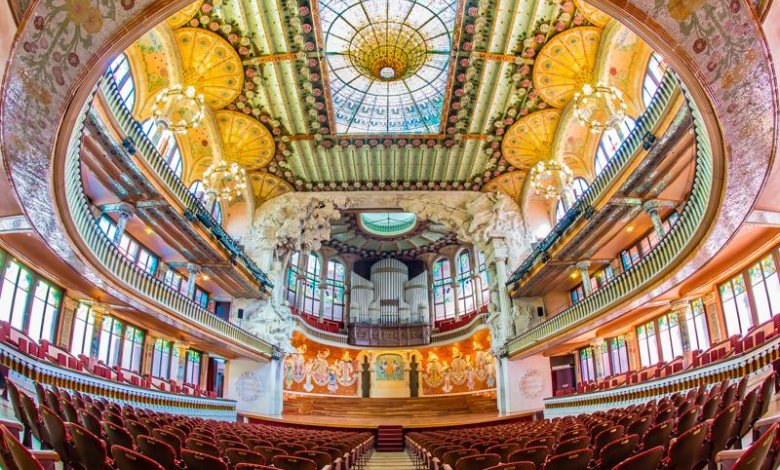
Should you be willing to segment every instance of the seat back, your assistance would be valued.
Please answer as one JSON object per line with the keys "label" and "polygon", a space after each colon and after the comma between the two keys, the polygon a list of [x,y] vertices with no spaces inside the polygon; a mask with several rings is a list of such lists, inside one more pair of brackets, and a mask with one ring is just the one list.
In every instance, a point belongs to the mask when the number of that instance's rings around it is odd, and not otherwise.
{"label": "seat back", "polygon": [[40,406],[40,412],[49,442],[49,446],[56,451],[63,462],[71,464],[74,460],[75,454],[75,450],[65,427],[65,424],[59,416],[49,408],[45,406]]}
{"label": "seat back", "polygon": [[444,452],[441,458],[442,463],[454,467],[455,464],[460,458],[472,455],[475,455],[481,453],[476,449],[472,448],[470,449],[457,449],[451,450]]}
{"label": "seat back", "polygon": [[[171,432],[161,429],[154,429],[151,433],[151,437],[163,442],[170,446],[175,452],[176,458],[180,458],[181,450],[182,446],[182,442],[179,437],[175,434]],[[139,435],[136,439],[137,443],[143,435]]]}
{"label": "seat back", "polygon": [[455,462],[454,469],[457,470],[483,470],[501,463],[501,458],[498,454],[486,453],[481,454],[476,454],[462,457]]}
{"label": "seat back", "polygon": [[332,463],[333,459],[329,453],[321,451],[313,450],[304,450],[302,451],[297,451],[295,456],[303,457],[313,461],[316,463],[318,470]]}
{"label": "seat back", "polygon": [[182,452],[182,459],[186,465],[188,470],[228,470],[227,464],[219,458],[208,454],[189,449],[184,449]]}
{"label": "seat back", "polygon": [[10,459],[17,470],[43,470],[44,468],[37,459],[35,459],[29,450],[17,440],[9,430],[4,426],[0,425],[0,439],[8,450]]}
{"label": "seat back", "polygon": [[42,421],[37,407],[32,398],[28,395],[20,391],[19,393],[19,397],[24,418],[25,419],[24,424],[29,427],[31,434],[37,439],[42,442],[48,442],[48,440],[44,434],[42,426]]}
{"label": "seat back", "polygon": [[103,421],[102,425],[105,437],[109,448],[118,445],[132,450],[134,446],[134,440],[131,434],[126,429],[108,421]]}
{"label": "seat back", "polygon": [[554,436],[541,436],[543,437],[538,437],[531,440],[526,444],[526,447],[531,447],[544,446],[550,448],[552,448],[555,443],[556,439]]}
{"label": "seat back", "polygon": [[97,416],[90,412],[86,410],[78,410],[81,425],[91,433],[99,437],[102,433],[102,429],[100,424],[100,420]]}
{"label": "seat back", "polygon": [[610,470],[617,465],[632,455],[639,441],[639,435],[627,435],[609,443],[601,449],[599,453],[600,459],[600,463],[599,468],[605,470]]}
{"label": "seat back", "polygon": [[697,422],[700,411],[697,407],[694,406],[687,411],[682,414],[678,420],[675,432],[678,435],[682,434],[692,428]]}
{"label": "seat back", "polygon": [[104,470],[112,465],[109,458],[103,441],[97,436],[78,424],[72,423],[66,423],[66,427],[72,438],[75,446],[78,461],[85,470]]}
{"label": "seat back", "polygon": [[253,451],[261,454],[266,458],[266,463],[270,464],[275,456],[286,455],[286,450],[277,447],[267,446],[258,446],[254,448],[253,447]]}
{"label": "seat back", "polygon": [[626,434],[636,434],[640,436],[644,436],[644,435],[654,421],[648,416],[640,416],[631,422],[626,430]]}
{"label": "seat back", "polygon": [[202,440],[193,438],[188,438],[190,439],[186,439],[184,446],[186,450],[187,449],[192,450],[215,457],[220,457],[220,450],[217,446]]}
{"label": "seat back", "polygon": [[538,446],[536,447],[527,447],[513,453],[509,456],[510,462],[514,462],[529,461],[534,463],[537,467],[541,469],[550,452],[550,449],[544,446]]}
{"label": "seat back", "polygon": [[603,447],[607,444],[622,437],[624,435],[625,431],[624,427],[620,425],[609,428],[599,433],[596,437],[594,441],[594,448],[599,449]]}
{"label": "seat back", "polygon": [[655,470],[658,468],[664,453],[664,446],[658,446],[646,450],[627,459],[613,468],[613,470]]}
{"label": "seat back", "polygon": [[696,465],[706,459],[706,451],[704,447],[704,442],[710,428],[710,423],[706,422],[698,425],[680,435],[677,439],[673,441],[669,449],[668,455],[663,464],[667,470],[680,470],[696,468]]}
{"label": "seat back", "polygon": [[760,388],[758,400],[759,402],[755,415],[756,419],[766,414],[768,410],[772,397],[776,380],[776,372],[773,371],[771,374],[764,379]]}
{"label": "seat back", "polygon": [[509,462],[508,458],[510,454],[520,449],[520,445],[517,443],[505,443],[503,444],[498,444],[488,447],[485,452],[498,454],[501,458],[501,462]]}
{"label": "seat back", "polygon": [[751,429],[756,417],[755,412],[758,405],[758,395],[760,391],[756,388],[747,394],[742,401],[737,421],[738,423],[738,437],[740,438],[746,435]]}
{"label": "seat back", "polygon": [[595,453],[590,449],[582,449],[554,456],[548,460],[544,468],[547,470],[586,470]]}
{"label": "seat back", "polygon": [[136,441],[139,451],[146,456],[154,460],[166,469],[175,468],[176,464],[177,454],[176,450],[166,442],[149,436],[140,435]]}
{"label": "seat back", "polygon": [[674,424],[673,420],[667,420],[667,421],[657,424],[648,429],[642,440],[642,449],[649,449],[657,446],[661,446],[665,449],[668,447],[670,438],[674,428]]}
{"label": "seat back", "polygon": [[235,448],[230,448],[225,451],[226,457],[232,466],[235,466],[241,463],[246,463],[262,465],[266,463],[265,457],[261,454],[253,451]]}
{"label": "seat back", "polygon": [[64,421],[71,422],[79,423],[77,411],[75,407],[71,402],[66,399],[62,398],[60,401],[60,408],[62,411],[62,417]]}
{"label": "seat back", "polygon": [[317,464],[313,461],[304,457],[301,457],[289,455],[276,455],[271,462],[273,467],[279,468],[285,470],[318,470]]}
{"label": "seat back", "polygon": [[737,432],[736,425],[736,420],[740,404],[738,403],[733,403],[714,416],[711,426],[707,452],[711,459],[719,452],[726,449],[728,444],[735,441]]}
{"label": "seat back", "polygon": [[577,437],[562,441],[556,446],[554,450],[554,454],[556,455],[586,448],[590,445],[590,437],[587,435]]}
{"label": "seat back", "polygon": [[702,412],[699,418],[701,422],[708,419],[712,419],[718,412],[721,400],[721,396],[714,396],[707,399],[704,404],[702,408]]}
{"label": "seat back", "polygon": [[510,463],[505,463],[490,467],[485,470],[536,470],[536,465],[532,462],[512,462]]}
{"label": "seat back", "polygon": [[757,440],[753,443],[735,463],[731,470],[759,470],[763,468],[772,447],[777,438],[778,428],[780,424],[776,423],[771,427]]}
{"label": "seat back", "polygon": [[110,449],[117,469],[120,470],[166,470],[158,462],[129,448],[118,445],[115,445]]}
{"label": "seat back", "polygon": [[131,434],[136,441],[139,435],[144,435],[148,436],[151,435],[148,427],[144,425],[140,422],[135,420],[125,420],[125,427]]}

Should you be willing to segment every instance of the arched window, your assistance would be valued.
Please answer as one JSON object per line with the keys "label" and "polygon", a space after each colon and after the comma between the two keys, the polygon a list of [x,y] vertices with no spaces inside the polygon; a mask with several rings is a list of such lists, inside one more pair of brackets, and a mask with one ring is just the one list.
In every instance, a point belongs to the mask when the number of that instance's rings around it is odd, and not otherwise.
{"label": "arched window", "polygon": [[321,261],[318,255],[314,253],[310,253],[307,260],[303,286],[304,296],[302,308],[303,312],[313,315],[319,315],[320,301],[320,283]]}
{"label": "arched window", "polygon": [[480,283],[481,298],[480,307],[486,305],[490,302],[490,290],[489,279],[486,262],[484,256],[480,250],[476,250],[478,268]]}
{"label": "arched window", "polygon": [[458,300],[460,311],[464,314],[472,313],[476,310],[475,293],[473,275],[471,265],[471,261],[468,250],[463,249],[457,257],[457,279],[459,290],[459,295]]}
{"label": "arched window", "polygon": [[650,57],[644,79],[642,93],[642,98],[644,106],[647,108],[659,87],[665,73],[668,67],[664,61],[657,53],[653,53]]}
{"label": "arched window", "polygon": [[342,321],[345,303],[345,277],[346,273],[344,264],[337,260],[329,260],[327,266],[327,270],[324,289],[324,302],[323,311],[324,318],[336,321]]}
{"label": "arched window", "polygon": [[109,67],[109,69],[116,84],[120,95],[128,109],[132,112],[135,102],[135,86],[134,81],[127,56],[123,53],[113,60]]}
{"label": "arched window", "polygon": [[572,191],[576,200],[582,197],[589,187],[589,183],[584,178],[580,177],[576,177],[572,183]]}
{"label": "arched window", "polygon": [[556,223],[560,221],[564,216],[568,209],[564,196],[560,196],[558,200],[556,207],[555,218]]}
{"label": "arched window", "polygon": [[205,209],[209,211],[211,216],[218,224],[222,225],[223,215],[222,208],[218,201],[214,200],[210,201],[206,200],[206,190],[205,186],[201,180],[195,180],[190,186],[189,190],[193,195],[197,199],[204,205]]}
{"label": "arched window", "polygon": [[597,148],[595,162],[595,170],[597,175],[605,168],[635,126],[635,122],[631,117],[626,117],[618,127],[607,130],[602,135]]}
{"label": "arched window", "polygon": [[287,291],[287,298],[290,305],[295,306],[296,302],[298,272],[299,254],[298,252],[294,252],[290,258],[286,279]]}
{"label": "arched window", "polygon": [[434,308],[434,316],[437,321],[455,317],[455,302],[452,290],[452,277],[450,263],[445,257],[433,263],[433,286]]}
{"label": "arched window", "polygon": [[160,154],[177,177],[181,178],[183,171],[183,160],[179,146],[173,133],[157,125],[153,119],[148,119],[142,123],[141,128],[155,146]]}

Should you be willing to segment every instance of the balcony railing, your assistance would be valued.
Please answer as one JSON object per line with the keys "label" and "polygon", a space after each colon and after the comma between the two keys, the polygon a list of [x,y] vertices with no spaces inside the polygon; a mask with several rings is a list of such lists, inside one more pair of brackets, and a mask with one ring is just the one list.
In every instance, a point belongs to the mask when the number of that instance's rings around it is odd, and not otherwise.
{"label": "balcony railing", "polygon": [[200,221],[211,233],[216,240],[229,252],[232,259],[255,278],[260,285],[272,290],[273,286],[268,277],[244,252],[237,242],[228,234],[203,205],[188,189],[181,180],[173,171],[127,108],[112,77],[108,73],[99,81],[99,87],[109,108],[121,130],[127,136],[122,144],[129,153],[137,155],[155,172],[159,179],[184,208],[185,214],[192,221]]}
{"label": "balcony railing", "polygon": [[[710,142],[700,114],[683,88],[687,106],[690,112],[695,140],[695,153],[694,174],[691,191],[678,220],[669,231],[647,255],[630,268],[614,278],[602,288],[596,291],[577,304],[564,310],[550,319],[507,342],[507,352],[511,355],[525,350],[539,343],[553,338],[596,317],[610,307],[640,291],[656,279],[659,274],[673,265],[694,239],[704,220],[712,192],[713,166]],[[669,94],[669,88],[663,85],[658,93]],[[617,168],[608,166],[604,172],[616,172]],[[660,98],[657,94],[654,100]]]}
{"label": "balcony railing", "polygon": [[512,275],[506,285],[511,285],[520,281],[530,273],[539,265],[544,263],[550,250],[562,237],[563,233],[583,217],[587,215],[588,210],[605,192],[624,171],[634,155],[642,148],[646,148],[647,144],[651,143],[648,137],[664,116],[678,86],[678,81],[673,73],[669,72],[665,75],[644,114],[636,120],[635,126],[605,167],[595,178],[586,191],[564,215],[547,236],[540,242]]}
{"label": "balcony railing", "polygon": [[84,192],[81,171],[80,151],[89,107],[89,103],[79,115],[67,150],[65,166],[65,189],[67,205],[75,228],[85,244],[105,269],[134,292],[158,304],[181,319],[193,323],[207,331],[218,335],[228,341],[236,343],[257,353],[270,357],[274,354],[274,348],[266,342],[233,324],[223,320],[129,261],[99,227],[98,222],[90,210],[88,198]]}

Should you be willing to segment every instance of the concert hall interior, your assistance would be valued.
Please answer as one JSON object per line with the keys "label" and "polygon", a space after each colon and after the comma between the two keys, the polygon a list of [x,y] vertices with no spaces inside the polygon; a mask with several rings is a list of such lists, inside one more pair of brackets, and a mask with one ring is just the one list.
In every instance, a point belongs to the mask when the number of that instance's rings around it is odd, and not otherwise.
{"label": "concert hall interior", "polygon": [[780,221],[779,102],[780,2],[757,0],[0,0],[0,469],[17,470],[772,470],[780,468]]}

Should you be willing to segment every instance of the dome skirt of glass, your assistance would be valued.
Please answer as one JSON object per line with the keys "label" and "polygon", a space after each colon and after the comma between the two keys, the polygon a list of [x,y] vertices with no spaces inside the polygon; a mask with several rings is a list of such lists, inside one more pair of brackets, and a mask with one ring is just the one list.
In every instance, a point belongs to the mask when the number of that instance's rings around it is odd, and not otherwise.
{"label": "dome skirt of glass", "polygon": [[360,213],[359,218],[361,228],[372,235],[387,237],[393,237],[401,235],[410,231],[416,226],[417,220],[416,215],[412,213],[402,212],[370,212],[366,213]]}
{"label": "dome skirt of glass", "polygon": [[435,0],[424,2],[409,0],[319,0],[319,10],[325,42],[325,51],[329,65],[330,89],[338,134],[393,134],[438,133],[440,129],[457,3],[453,0]]}

